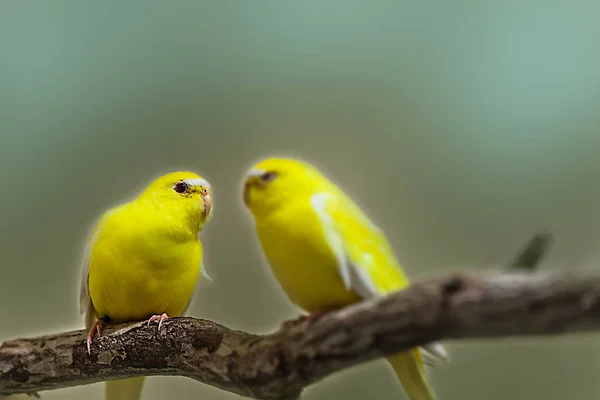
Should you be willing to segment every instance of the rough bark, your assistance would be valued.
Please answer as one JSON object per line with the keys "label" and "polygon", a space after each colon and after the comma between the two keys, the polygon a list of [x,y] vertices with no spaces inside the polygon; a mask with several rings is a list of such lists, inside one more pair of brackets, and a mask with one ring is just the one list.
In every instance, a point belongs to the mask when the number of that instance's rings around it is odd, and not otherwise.
{"label": "rough bark", "polygon": [[[559,277],[523,282],[513,275],[509,277],[498,276],[477,281],[471,278],[457,277],[423,283],[403,293],[357,305],[326,315],[309,327],[300,320],[285,322],[279,333],[262,336],[231,330],[213,322],[190,318],[170,319],[160,332],[146,328],[143,323],[106,328],[103,337],[95,342],[92,355],[87,355],[82,344],[86,332],[79,331],[28,339],[13,340],[0,345],[0,396],[24,393],[37,397],[37,391],[47,390],[139,375],[182,375],[249,397],[266,398],[297,397],[304,387],[340,369],[434,339],[468,337],[469,331],[461,331],[466,322],[478,324],[483,319],[481,313],[495,307],[489,293],[481,298],[488,300],[474,313],[459,318],[457,312],[464,312],[477,303],[481,290],[492,290],[497,299],[522,296],[519,290],[542,290],[537,296],[552,291]],[[545,233],[537,233],[508,267],[510,271],[531,271],[535,269],[549,246],[551,237]],[[532,296],[520,303],[506,303],[504,313],[518,307],[520,314],[512,314],[511,334],[528,334],[536,331],[518,331],[518,318],[533,307],[541,307]],[[589,312],[595,305],[596,293],[580,287],[580,307]],[[484,326],[484,331],[492,332],[495,326]],[[574,278],[560,286],[564,291]],[[512,280],[517,286],[506,288]],[[553,308],[553,301],[543,304]],[[501,323],[504,319],[494,319],[494,323]],[[471,337],[486,336],[478,332]],[[499,331],[487,336],[501,335]],[[541,324],[549,324],[546,318]]]}
{"label": "rough bark", "polygon": [[339,370],[379,357],[388,355],[431,341],[468,338],[486,338],[517,335],[546,335],[595,329],[600,327],[600,276],[558,274],[539,276],[512,273],[487,276],[462,275],[430,280],[416,284],[405,290],[385,297],[367,301],[324,315],[309,326],[300,320],[284,324],[278,332],[262,336],[232,330],[213,322],[191,318],[174,318],[166,321],[159,334],[155,325],[148,329],[144,323],[106,328],[102,337],[93,342],[91,356],[86,353],[84,330],[28,339],[21,339],[5,342],[0,347],[0,394],[34,392],[121,378],[145,375],[175,375],[184,376],[245,396],[263,399],[297,398],[303,388]]}

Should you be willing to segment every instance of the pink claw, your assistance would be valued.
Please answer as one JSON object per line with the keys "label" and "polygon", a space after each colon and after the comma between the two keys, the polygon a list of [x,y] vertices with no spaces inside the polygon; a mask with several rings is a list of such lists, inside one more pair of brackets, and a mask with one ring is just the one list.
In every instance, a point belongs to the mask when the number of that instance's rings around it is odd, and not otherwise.
{"label": "pink claw", "polygon": [[164,321],[169,318],[167,314],[165,313],[161,314],[163,315],[154,315],[149,318],[147,325],[149,328],[151,323],[158,320],[159,321],[158,328],[159,332]]}
{"label": "pink claw", "polygon": [[101,330],[105,323],[103,319],[98,319],[94,324],[90,330],[87,337],[87,349],[88,355],[91,355],[91,346],[93,339],[94,335],[97,333],[98,337],[100,337]]}

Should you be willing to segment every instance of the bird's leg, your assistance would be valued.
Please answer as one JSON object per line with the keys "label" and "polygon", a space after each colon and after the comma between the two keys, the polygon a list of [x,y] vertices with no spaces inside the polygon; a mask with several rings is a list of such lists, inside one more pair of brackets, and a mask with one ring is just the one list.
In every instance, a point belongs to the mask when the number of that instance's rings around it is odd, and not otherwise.
{"label": "bird's leg", "polygon": [[160,329],[164,321],[169,318],[167,314],[166,313],[162,313],[162,315],[158,315],[158,314],[151,316],[148,321],[147,326],[149,327],[151,323],[158,320],[159,322],[158,327],[158,331],[160,331]]}
{"label": "bird's leg", "polygon": [[92,326],[87,336],[87,347],[88,355],[92,354],[91,353],[91,345],[94,337],[97,332],[98,337],[100,337],[101,331],[101,330],[104,326],[110,322],[110,318],[106,316],[105,316],[96,320],[96,321]]}

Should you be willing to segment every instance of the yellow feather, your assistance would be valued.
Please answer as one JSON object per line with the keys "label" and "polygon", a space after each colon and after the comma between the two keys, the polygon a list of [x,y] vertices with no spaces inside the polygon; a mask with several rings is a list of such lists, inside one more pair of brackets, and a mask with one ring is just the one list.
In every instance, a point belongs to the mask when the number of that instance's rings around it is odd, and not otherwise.
{"label": "yellow feather", "polygon": [[[377,228],[350,198],[311,165],[296,160],[271,158],[258,163],[248,174],[245,185],[244,201],[254,217],[257,234],[266,257],[274,274],[292,302],[311,313],[339,308],[372,296],[377,296],[406,288],[409,284],[383,232]],[[404,389],[412,400],[432,400],[436,398],[428,384],[419,348],[388,358]]]}
{"label": "yellow feather", "polygon": [[418,349],[412,351],[395,355],[387,358],[403,388],[411,400],[436,400],[435,395],[429,386]]}
{"label": "yellow feather", "polygon": [[[209,184],[196,174],[189,172],[176,172],[161,177],[153,182],[134,200],[107,211],[98,221],[89,239],[85,254],[80,296],[80,308],[86,315],[86,325],[89,330],[97,318],[108,317],[112,323],[117,323],[142,320],[164,313],[171,317],[183,314],[188,306],[200,273],[203,250],[197,234],[212,214],[212,192]],[[106,382],[106,400],[136,400],[140,398],[144,377]],[[177,185],[183,181],[186,186]]]}

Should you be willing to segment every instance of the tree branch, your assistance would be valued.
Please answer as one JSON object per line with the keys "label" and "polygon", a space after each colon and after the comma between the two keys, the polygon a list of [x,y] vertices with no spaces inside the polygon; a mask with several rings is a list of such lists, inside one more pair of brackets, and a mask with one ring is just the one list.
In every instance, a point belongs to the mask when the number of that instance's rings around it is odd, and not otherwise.
{"label": "tree branch", "polygon": [[0,393],[22,393],[53,389],[133,376],[166,375],[186,376],[219,388],[253,398],[268,399],[294,398],[308,385],[344,368],[432,341],[448,339],[479,338],[519,335],[555,334],[600,328],[600,275],[583,276],[562,274],[535,276],[511,273],[482,277],[462,275],[425,281],[399,292],[353,305],[324,315],[309,327],[301,321],[287,323],[276,333],[262,336],[231,330],[213,322],[191,318],[174,318],[166,321],[160,333],[142,323],[105,329],[106,334],[94,342],[91,356],[86,353],[84,330],[30,339],[21,339],[5,342],[0,347]]}
{"label": "tree branch", "polygon": [[[186,318],[170,319],[161,334],[145,328],[143,324],[125,325],[109,328],[103,333],[110,333],[98,341],[91,356],[84,354],[80,343],[85,332],[80,331],[31,339],[14,340],[0,345],[0,399],[4,394],[25,393],[37,396],[37,391],[91,383],[99,381],[144,375],[182,375],[249,397],[270,398],[296,397],[303,387],[345,367],[410,347],[410,339],[424,344],[427,338],[410,329],[422,329],[425,322],[434,337],[444,338],[444,330],[428,317],[415,326],[416,309],[398,308],[394,304],[418,296],[416,302],[436,302],[442,312],[448,312],[449,297],[460,291],[465,291],[462,284],[475,282],[470,278],[455,278],[424,283],[404,294],[405,300],[396,296],[356,306],[330,314],[308,329],[298,321],[286,322],[280,332],[262,337],[231,330],[209,321]],[[534,271],[550,243],[550,234],[537,233],[508,267],[510,271]],[[396,326],[382,326],[397,317],[410,319],[401,323],[402,332],[395,332]],[[431,290],[442,291],[442,297],[431,299],[420,294],[423,290],[431,297]],[[583,306],[587,306],[595,301],[594,293],[587,292]],[[351,336],[364,323],[368,324],[368,330]],[[476,286],[496,284],[481,281]]]}

